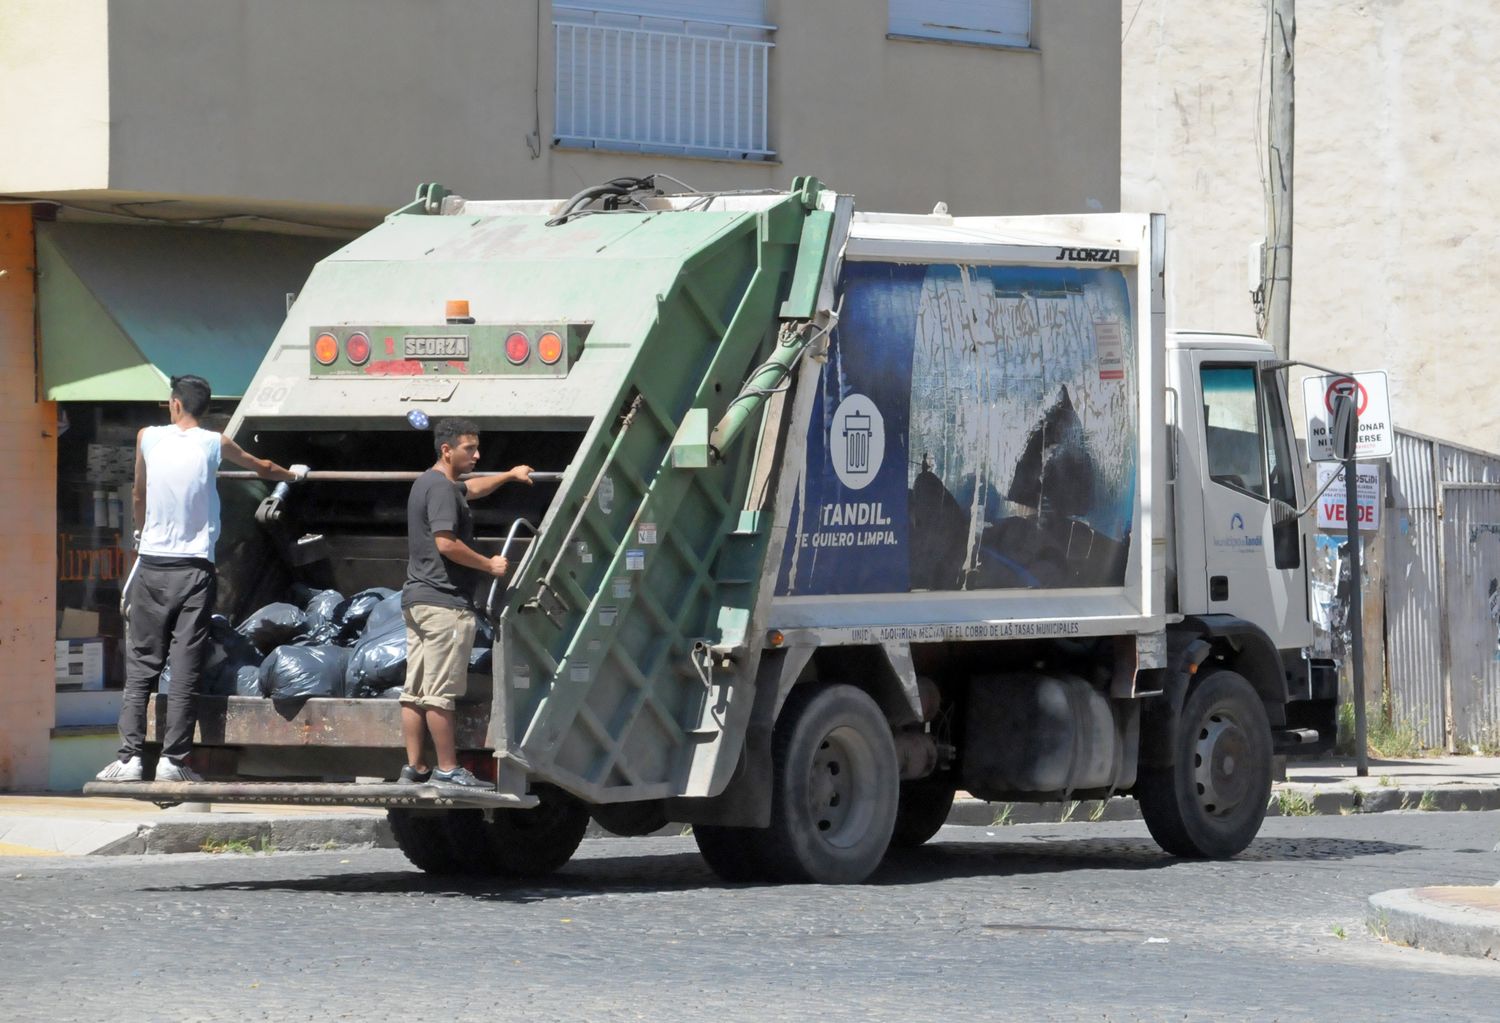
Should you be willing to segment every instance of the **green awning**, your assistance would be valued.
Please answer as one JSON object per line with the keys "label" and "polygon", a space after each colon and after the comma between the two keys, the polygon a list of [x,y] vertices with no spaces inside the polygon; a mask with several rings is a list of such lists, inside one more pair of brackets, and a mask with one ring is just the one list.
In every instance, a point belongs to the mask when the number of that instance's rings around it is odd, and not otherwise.
{"label": "green awning", "polygon": [[43,392],[46,399],[69,401],[166,400],[171,375],[191,373],[208,378],[217,397],[241,397],[286,315],[286,293],[299,291],[315,263],[343,244],[334,239],[212,229],[54,222],[36,224],[39,324]]}

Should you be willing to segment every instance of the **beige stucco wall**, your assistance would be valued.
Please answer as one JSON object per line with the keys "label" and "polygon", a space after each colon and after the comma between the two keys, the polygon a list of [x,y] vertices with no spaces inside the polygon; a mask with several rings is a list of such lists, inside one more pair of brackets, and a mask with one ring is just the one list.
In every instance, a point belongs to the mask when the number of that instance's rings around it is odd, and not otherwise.
{"label": "beige stucco wall", "polygon": [[[1489,182],[1500,148],[1500,83],[1487,69],[1500,37],[1500,7],[1449,0],[1303,0],[1297,5],[1294,277],[1291,336],[1292,356],[1353,369],[1388,368],[1394,418],[1399,426],[1491,450],[1500,450],[1500,405],[1488,397],[1499,378],[1491,357],[1491,308],[1500,291],[1492,265],[1497,245],[1488,226],[1500,211],[1500,191]],[[1228,0],[1211,6],[1183,0],[1145,0],[1122,48],[1122,206],[1165,211],[1169,222],[1170,314],[1179,327],[1254,331],[1254,318],[1247,292],[1247,247],[1265,233],[1256,110],[1266,7],[1264,0]],[[1126,3],[1123,21],[1130,21],[1135,4]]]}
{"label": "beige stucco wall", "polygon": [[[941,198],[957,213],[1118,209],[1118,0],[1050,0],[1035,7],[1036,52],[887,40],[886,5],[868,0],[768,0],[767,17],[778,26],[772,60],[771,135],[780,160],[770,164],[590,152],[553,148],[551,3],[450,0],[153,0],[151,4],[115,3],[109,6],[109,187],[113,192],[250,201],[389,208],[408,199],[418,181],[439,180],[469,196],[561,197],[618,174],[663,170],[701,188],[785,187],[794,174],[816,174],[873,208],[924,211]],[[540,157],[527,144],[540,106]],[[13,178],[0,171],[0,193],[14,189]]]}
{"label": "beige stucco wall", "polygon": [[108,185],[109,126],[107,1],[103,0],[0,0],[0,179],[6,192],[22,194],[37,191],[102,188]]}

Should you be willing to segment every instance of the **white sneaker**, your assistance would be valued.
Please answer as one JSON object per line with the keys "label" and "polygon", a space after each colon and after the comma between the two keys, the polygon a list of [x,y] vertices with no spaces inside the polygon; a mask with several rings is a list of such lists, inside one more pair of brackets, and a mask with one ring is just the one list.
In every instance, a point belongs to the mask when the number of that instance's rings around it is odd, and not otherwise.
{"label": "white sneaker", "polygon": [[163,755],[158,761],[155,777],[156,782],[200,782],[204,779],[194,771],[185,763],[178,764]]}
{"label": "white sneaker", "polygon": [[95,775],[95,780],[104,781],[127,782],[138,782],[143,780],[143,770],[141,758],[137,756],[133,756],[126,761],[114,760]]}

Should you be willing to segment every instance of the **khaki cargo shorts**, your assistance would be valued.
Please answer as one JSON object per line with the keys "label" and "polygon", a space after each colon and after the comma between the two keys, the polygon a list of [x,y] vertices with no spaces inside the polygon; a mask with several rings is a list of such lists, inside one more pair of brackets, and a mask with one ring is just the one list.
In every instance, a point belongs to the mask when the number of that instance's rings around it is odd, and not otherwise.
{"label": "khaki cargo shorts", "polygon": [[416,605],[403,610],[407,643],[407,663],[405,684],[399,701],[405,705],[451,710],[466,691],[469,660],[477,628],[477,616],[472,610],[433,605]]}

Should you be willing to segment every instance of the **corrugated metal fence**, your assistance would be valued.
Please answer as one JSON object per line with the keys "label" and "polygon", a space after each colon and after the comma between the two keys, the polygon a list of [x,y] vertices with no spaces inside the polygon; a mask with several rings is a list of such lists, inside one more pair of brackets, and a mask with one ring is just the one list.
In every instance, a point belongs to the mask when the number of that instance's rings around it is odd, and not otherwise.
{"label": "corrugated metal fence", "polygon": [[1385,673],[1393,719],[1415,728],[1426,746],[1456,749],[1500,744],[1500,548],[1500,456],[1399,430],[1388,470],[1388,502],[1382,531],[1384,538]]}

